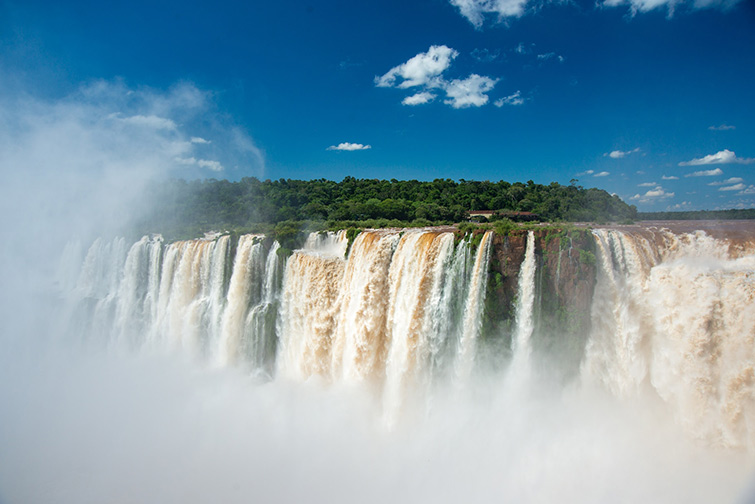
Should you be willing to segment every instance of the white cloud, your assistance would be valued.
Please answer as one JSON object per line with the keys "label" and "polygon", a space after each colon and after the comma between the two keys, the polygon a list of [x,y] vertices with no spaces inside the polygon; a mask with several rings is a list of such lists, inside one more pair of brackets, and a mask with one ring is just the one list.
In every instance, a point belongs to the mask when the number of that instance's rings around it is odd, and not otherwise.
{"label": "white cloud", "polygon": [[197,166],[201,168],[206,168],[216,172],[223,171],[224,169],[221,163],[215,160],[197,159],[193,157],[184,158],[180,157],[176,157],[175,160],[179,164],[191,166]]}
{"label": "white cloud", "polygon": [[740,183],[732,185],[721,187],[717,190],[722,191],[740,191],[745,189],[746,188],[745,184],[741,183]]}
{"label": "white cloud", "polygon": [[610,172],[606,171],[604,171],[597,173],[593,174],[593,177],[604,177],[610,175]]}
{"label": "white cloud", "polygon": [[578,173],[574,176],[590,175],[594,173],[594,171],[592,170],[586,170],[586,171]]}
{"label": "white cloud", "polygon": [[720,151],[715,154],[707,155],[701,158],[697,158],[689,161],[679,163],[679,166],[696,166],[722,164],[750,164],[755,163],[755,158],[738,158],[734,152],[727,149]]}
{"label": "white cloud", "polygon": [[668,176],[664,175],[660,178],[662,178],[662,180],[679,180],[679,177],[675,176]]}
{"label": "white cloud", "polygon": [[219,172],[224,169],[222,165],[217,161],[200,159],[197,163],[199,167],[203,168],[207,168],[213,171]]}
{"label": "white cloud", "polygon": [[479,107],[487,103],[489,98],[486,93],[492,90],[498,80],[476,74],[472,74],[464,80],[455,79],[449,82],[445,85],[445,90],[448,98],[443,102],[450,105],[454,108],[464,108],[472,106]]}
{"label": "white cloud", "polygon": [[[440,76],[450,65],[452,60],[458,56],[459,52],[442,44],[441,46],[431,46],[427,52],[418,54],[404,63],[393,68],[382,76],[375,78],[375,82],[378,87],[397,87],[403,89],[418,86],[432,86],[432,81]],[[396,84],[397,78],[401,79],[400,83]]]}
{"label": "white cloud", "polygon": [[497,15],[499,22],[507,17],[518,17],[523,14],[528,0],[450,0],[450,3],[458,8],[462,16],[466,17],[477,29],[481,28],[485,19],[486,15],[491,14]]}
{"label": "white cloud", "polygon": [[732,125],[722,124],[718,126],[712,126],[708,127],[709,130],[716,131],[721,131],[734,130],[737,128],[736,127]]}
{"label": "white cloud", "polygon": [[640,152],[640,147],[627,151],[615,150],[608,153],[604,153],[604,157],[609,157],[613,159],[620,159],[632,154]]}
{"label": "white cloud", "polygon": [[639,184],[638,183],[638,187],[656,187],[658,184],[655,182],[648,182]]}
{"label": "white cloud", "polygon": [[706,185],[713,186],[720,186],[739,183],[744,181],[743,180],[743,179],[739,177],[732,177],[723,181],[715,181],[708,184]]}
{"label": "white cloud", "polygon": [[458,109],[485,105],[489,99],[486,93],[492,90],[498,80],[489,77],[472,74],[463,79],[446,80],[442,75],[449,67],[452,61],[460,53],[444,45],[442,46],[431,46],[427,52],[418,54],[406,62],[393,68],[382,76],[374,78],[377,87],[396,87],[402,89],[420,86],[424,89],[402,100],[402,104],[412,106],[428,103],[436,98],[435,93],[431,90],[440,89],[446,92],[444,103]]}
{"label": "white cloud", "polygon": [[692,173],[686,174],[685,177],[693,177],[710,176],[714,176],[723,175],[723,171],[719,168],[715,169],[707,170],[694,172]]}
{"label": "white cloud", "polygon": [[538,54],[537,57],[538,60],[547,61],[553,59],[557,59],[561,64],[565,61],[564,57],[554,52],[551,52],[543,54]]}
{"label": "white cloud", "polygon": [[191,137],[190,142],[196,144],[210,144],[211,142],[203,138],[199,137]]}
{"label": "white cloud", "polygon": [[149,129],[158,130],[166,130],[171,131],[177,129],[177,125],[173,120],[153,115],[136,115],[122,118],[120,113],[114,113],[109,115],[110,118],[132,125]]}
{"label": "white cloud", "polygon": [[436,96],[428,91],[424,91],[407,97],[402,100],[402,105],[414,106],[428,103],[434,100]]}
{"label": "white cloud", "polygon": [[506,105],[510,105],[515,106],[521,105],[525,103],[525,99],[521,95],[521,93],[518,89],[516,92],[508,96],[499,99],[494,102],[495,107],[502,107]]}
{"label": "white cloud", "polygon": [[344,151],[350,151],[367,150],[372,148],[371,145],[367,145],[356,143],[343,142],[339,144],[328,147],[327,150]]}
{"label": "white cloud", "polygon": [[741,0],[694,0],[690,1],[686,0],[604,0],[602,6],[615,7],[625,5],[629,5],[632,14],[648,12],[658,8],[666,8],[671,16],[678,5],[682,5],[693,10],[709,8],[717,8],[722,10],[726,10],[737,4]]}
{"label": "white cloud", "polygon": [[692,203],[688,201],[684,201],[668,207],[667,206],[667,211],[680,210],[690,209],[692,207]]}
{"label": "white cloud", "polygon": [[666,192],[661,186],[657,186],[653,189],[649,190],[643,195],[637,194],[629,199],[634,200],[643,203],[668,199],[674,197],[675,193],[671,192]]}
{"label": "white cloud", "polygon": [[750,195],[755,194],[755,185],[749,185],[737,194],[738,195]]}
{"label": "white cloud", "polygon": [[[163,90],[145,87],[130,88],[118,80],[90,83],[65,96],[54,99],[36,97],[27,93],[16,95],[4,89],[0,93],[0,166],[15,168],[0,171],[0,215],[14,214],[19,220],[13,224],[19,226],[30,236],[50,241],[39,248],[50,248],[53,241],[70,239],[71,228],[82,237],[91,232],[96,234],[117,230],[148,213],[153,203],[144,190],[154,180],[175,176],[194,178],[201,176],[203,171],[217,169],[230,163],[246,167],[246,174],[259,176],[264,168],[264,160],[250,138],[239,130],[238,134],[248,142],[241,152],[231,140],[236,129],[228,115],[218,110],[212,100],[213,94],[199,89],[190,83],[182,83]],[[198,146],[191,143],[191,134],[218,140],[210,146],[203,146],[208,153],[188,164]]]}

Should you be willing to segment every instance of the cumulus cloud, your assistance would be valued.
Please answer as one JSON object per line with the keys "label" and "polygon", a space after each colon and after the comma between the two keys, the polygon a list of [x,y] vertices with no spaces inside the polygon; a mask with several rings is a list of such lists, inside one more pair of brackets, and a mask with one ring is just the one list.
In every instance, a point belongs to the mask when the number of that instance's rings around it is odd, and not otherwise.
{"label": "cumulus cloud", "polygon": [[660,186],[656,186],[656,187],[648,191],[644,194],[637,194],[629,199],[637,201],[644,203],[665,200],[674,197],[675,193],[671,192],[667,192]]}
{"label": "cumulus cloud", "polygon": [[594,170],[586,170],[586,171],[578,173],[574,176],[591,175],[594,173]]}
{"label": "cumulus cloud", "polygon": [[201,168],[209,169],[212,171],[219,172],[225,170],[220,162],[214,160],[198,159],[192,157],[186,158],[178,157],[174,159],[177,163],[190,166],[197,166]]}
{"label": "cumulus cloud", "polygon": [[528,0],[450,0],[451,4],[457,7],[462,15],[477,28],[481,28],[488,14],[496,15],[498,20],[501,21],[508,17],[520,17],[524,12]]}
{"label": "cumulus cloud", "polygon": [[521,96],[521,92],[518,90],[511,95],[505,97],[497,100],[493,103],[497,107],[502,107],[506,105],[510,105],[515,106],[521,105],[525,103],[525,99]]}
{"label": "cumulus cloud", "polygon": [[460,53],[444,45],[442,46],[431,46],[427,52],[418,54],[406,62],[393,68],[383,75],[375,78],[375,84],[379,87],[393,87],[404,89],[421,86],[423,90],[403,99],[402,104],[412,106],[428,103],[436,98],[434,90],[439,89],[447,93],[444,103],[456,108],[479,107],[486,104],[489,100],[488,94],[499,80],[473,73],[464,79],[447,80],[442,74],[450,67],[452,60]]}
{"label": "cumulus cloud", "polygon": [[738,158],[734,152],[727,149],[725,149],[714,154],[708,155],[701,158],[696,158],[689,161],[679,163],[679,166],[698,166],[705,165],[728,164],[750,164],[755,163],[755,158]]}
{"label": "cumulus cloud", "polygon": [[404,63],[394,67],[382,76],[375,78],[375,82],[378,87],[396,87],[404,89],[410,87],[431,85],[433,80],[439,77],[450,65],[453,59],[457,57],[459,52],[444,45],[437,46],[433,45],[427,52],[418,54]]}
{"label": "cumulus cloud", "polygon": [[735,126],[724,124],[722,124],[718,126],[710,126],[708,129],[712,131],[722,131],[735,130],[736,128]]}
{"label": "cumulus cloud", "polygon": [[428,103],[434,100],[437,96],[432,93],[427,91],[424,91],[407,97],[402,100],[402,105],[414,106]]}
{"label": "cumulus cloud", "polygon": [[597,173],[593,174],[593,177],[604,177],[610,175],[610,172],[606,171],[604,171]]}
{"label": "cumulus cloud", "polygon": [[443,102],[450,105],[454,108],[464,108],[472,106],[480,107],[488,102],[489,98],[486,93],[493,89],[498,80],[476,74],[472,74],[465,79],[455,79],[447,83],[445,87],[447,98]]}
{"label": "cumulus cloud", "polygon": [[732,185],[721,187],[717,190],[722,191],[740,191],[745,189],[746,188],[745,184],[741,183],[740,183]]}
{"label": "cumulus cloud", "polygon": [[627,151],[615,150],[608,153],[604,153],[604,157],[609,157],[613,159],[620,159],[628,156],[632,154],[640,152],[640,147]]}
{"label": "cumulus cloud", "polygon": [[642,183],[638,184],[638,187],[656,187],[658,184],[655,182],[645,182],[647,183]]}
{"label": "cumulus cloud", "polygon": [[735,184],[743,182],[743,179],[739,177],[732,177],[723,181],[716,181],[708,183],[707,185],[712,186],[720,186],[732,184]]}
{"label": "cumulus cloud", "polygon": [[337,145],[333,145],[327,148],[327,150],[336,151],[352,151],[367,150],[372,148],[371,145],[368,145],[357,143],[344,142]]}
{"label": "cumulus cloud", "polygon": [[679,177],[675,176],[668,176],[664,175],[660,178],[662,178],[662,180],[679,180]]}
{"label": "cumulus cloud", "polygon": [[711,176],[715,176],[722,175],[723,171],[719,168],[714,169],[699,171],[686,174],[685,177],[692,177]]}
{"label": "cumulus cloud", "polygon": [[683,202],[672,205],[668,207],[667,208],[668,211],[680,210],[684,210],[692,208],[692,203],[688,201],[683,201]]}
{"label": "cumulus cloud", "polygon": [[[517,18],[525,14],[530,0],[448,0],[451,4],[459,9],[460,14],[464,17],[477,29],[481,29],[489,15],[494,17],[497,23],[504,22],[509,18]],[[604,7],[615,7],[628,6],[632,15],[649,12],[658,9],[667,9],[670,18],[679,6],[688,10],[715,9],[726,11],[743,0],[602,0],[597,3]],[[539,5],[543,2],[531,2]]]}
{"label": "cumulus cloud", "polygon": [[210,144],[211,142],[203,138],[199,137],[191,137],[190,142],[196,144]]}
{"label": "cumulus cloud", "polygon": [[755,194],[755,185],[749,185],[737,194],[738,195],[751,195]]}

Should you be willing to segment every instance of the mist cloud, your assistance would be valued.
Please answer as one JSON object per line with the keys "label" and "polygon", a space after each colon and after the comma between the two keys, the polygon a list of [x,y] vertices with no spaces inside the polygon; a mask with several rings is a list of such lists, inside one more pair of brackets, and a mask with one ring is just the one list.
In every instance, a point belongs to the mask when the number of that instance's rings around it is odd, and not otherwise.
{"label": "mist cloud", "polygon": [[[264,157],[251,138],[217,109],[212,94],[189,83],[178,83],[165,90],[128,86],[124,82],[99,80],[83,85],[69,95],[54,99],[32,96],[16,87],[10,89],[0,80],[0,225],[8,238],[0,246],[0,271],[4,284],[0,298],[0,317],[3,321],[1,339],[15,337],[46,319],[38,310],[50,303],[40,303],[34,296],[49,289],[61,251],[66,243],[77,238],[87,243],[97,236],[119,233],[148,212],[152,203],[145,196],[145,189],[153,181],[169,177],[195,178],[212,174],[222,167],[244,166],[250,175],[260,175],[264,169]],[[194,158],[194,162],[187,164],[183,160]],[[200,137],[208,143],[197,142]]]}

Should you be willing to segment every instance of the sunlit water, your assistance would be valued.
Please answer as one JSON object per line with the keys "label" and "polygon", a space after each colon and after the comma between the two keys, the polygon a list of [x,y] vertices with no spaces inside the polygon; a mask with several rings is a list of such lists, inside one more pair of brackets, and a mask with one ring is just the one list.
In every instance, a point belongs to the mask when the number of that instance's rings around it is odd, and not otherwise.
{"label": "sunlit water", "polygon": [[159,238],[146,238],[131,246],[120,240],[95,242],[87,253],[74,243],[65,253],[57,284],[62,297],[57,328],[41,345],[30,342],[0,356],[3,372],[0,384],[0,502],[386,502],[744,502],[753,466],[753,397],[755,258],[749,248],[734,252],[725,240],[702,234],[595,232],[598,275],[592,307],[592,328],[577,377],[556,382],[531,344],[535,331],[535,240],[530,232],[519,277],[514,342],[497,367],[479,366],[479,342],[492,235],[484,235],[476,246],[438,230],[362,232],[344,259],[346,235],[314,236],[283,264],[276,245],[259,236],[241,237],[234,250],[227,237],[164,245]]}

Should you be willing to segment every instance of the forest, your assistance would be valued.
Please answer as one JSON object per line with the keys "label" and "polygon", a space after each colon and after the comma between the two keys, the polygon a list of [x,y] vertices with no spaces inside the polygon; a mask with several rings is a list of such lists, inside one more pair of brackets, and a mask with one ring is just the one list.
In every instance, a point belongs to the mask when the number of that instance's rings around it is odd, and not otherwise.
{"label": "forest", "polygon": [[622,222],[637,219],[637,209],[603,190],[578,186],[575,181],[568,187],[555,182],[548,185],[537,184],[532,181],[520,182],[437,179],[432,181],[360,179],[347,176],[339,182],[324,179],[306,180],[279,179],[263,181],[250,177],[235,181],[209,179],[188,181],[176,179],[154,183],[147,189],[149,200],[159,202],[139,225],[141,232],[160,232],[178,235],[191,235],[210,230],[233,229],[257,229],[263,231],[281,223],[312,223],[315,228],[343,228],[360,222],[365,227],[381,227],[411,225],[443,225],[468,220],[470,211],[481,210],[501,211],[502,215],[491,218],[504,218],[505,212],[532,212],[539,220],[552,222],[563,221]]}

